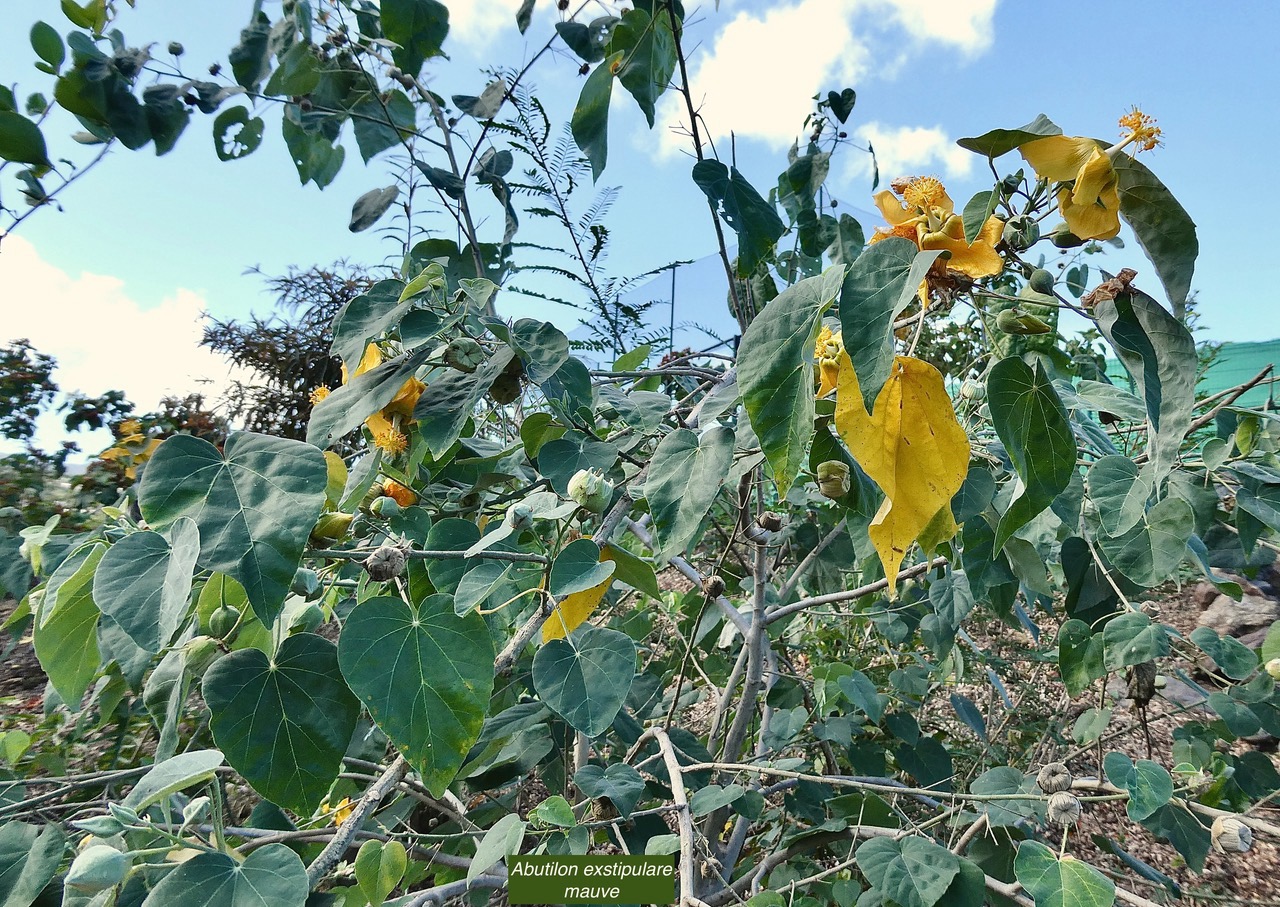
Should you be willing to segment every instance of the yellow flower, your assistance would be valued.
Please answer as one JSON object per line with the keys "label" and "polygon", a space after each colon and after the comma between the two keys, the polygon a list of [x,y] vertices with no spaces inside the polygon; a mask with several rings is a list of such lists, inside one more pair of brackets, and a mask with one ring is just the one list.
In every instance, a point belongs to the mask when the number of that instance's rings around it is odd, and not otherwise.
{"label": "yellow flower", "polygon": [[874,243],[893,236],[910,239],[922,250],[947,250],[952,257],[938,264],[948,270],[958,272],[974,279],[998,274],[1003,270],[1004,262],[995,250],[1003,229],[1003,222],[992,215],[988,218],[972,244],[965,239],[962,217],[954,212],[954,203],[937,177],[926,176],[894,181],[893,191],[885,190],[875,195],[876,204],[890,226],[876,230],[870,241]]}
{"label": "yellow flower", "polygon": [[322,384],[313,389],[309,395],[309,399],[313,406],[319,404],[329,396],[331,392],[330,388],[326,385]]}
{"label": "yellow flower", "polygon": [[408,442],[406,436],[398,430],[393,427],[374,434],[374,445],[387,453],[394,455],[402,453],[407,449]]}
{"label": "yellow flower", "polygon": [[136,419],[130,419],[121,423],[117,428],[117,436],[123,439],[132,436],[142,434],[142,423]]}
{"label": "yellow flower", "polygon": [[323,801],[320,806],[320,814],[327,815],[331,814],[334,826],[341,825],[354,811],[355,806],[348,797],[344,797],[335,806],[331,808],[328,800]]}
{"label": "yellow flower", "polygon": [[416,503],[418,498],[415,492],[406,486],[393,480],[387,479],[382,482],[382,494],[393,499],[402,507],[409,507]]}
{"label": "yellow flower", "polygon": [[842,332],[834,332],[828,327],[823,325],[819,334],[815,346],[815,356],[819,365],[820,385],[816,397],[823,398],[836,389],[839,370],[839,356],[843,353]]}
{"label": "yellow flower", "polygon": [[1062,183],[1055,195],[1059,209],[1071,232],[1082,239],[1108,239],[1117,235],[1120,231],[1118,180],[1112,161],[1129,145],[1135,145],[1135,152],[1152,150],[1160,144],[1161,131],[1155,124],[1155,120],[1135,107],[1118,120],[1123,129],[1121,142],[1108,147],[1088,137],[1052,136],[1030,142],[1020,147],[1019,151],[1041,179]]}
{"label": "yellow flower", "polygon": [[[382,447],[377,439],[390,431],[407,443],[399,429],[399,424],[413,422],[413,411],[426,385],[414,376],[405,382],[392,400],[379,411],[371,415],[365,423],[375,440],[375,445]],[[369,344],[352,377],[358,376],[381,364],[383,360],[382,352],[376,344]],[[349,381],[345,365],[343,366],[343,384]]]}

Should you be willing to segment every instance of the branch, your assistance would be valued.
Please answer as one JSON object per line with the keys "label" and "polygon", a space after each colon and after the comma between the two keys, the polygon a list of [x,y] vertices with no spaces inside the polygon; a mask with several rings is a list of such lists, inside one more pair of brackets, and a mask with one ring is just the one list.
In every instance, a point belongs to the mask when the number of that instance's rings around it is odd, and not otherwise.
{"label": "branch", "polygon": [[408,770],[408,764],[403,756],[398,756],[375,783],[370,786],[346,820],[342,822],[334,836],[307,869],[309,887],[314,889],[319,882],[339,861],[349,848],[356,834],[368,816],[375,810],[382,800],[399,782]]}
{"label": "branch", "polygon": [[699,903],[694,895],[694,884],[697,877],[694,862],[694,830],[683,781],[682,770],[671,742],[665,730],[654,727],[649,732],[658,744],[670,781],[673,802],[677,808],[676,815],[681,845],[679,868],[680,898],[678,907]]}
{"label": "branch", "polygon": [[[856,599],[888,588],[889,582],[886,578],[851,590],[807,598],[788,605],[777,607],[767,613],[765,621],[766,625],[798,612],[812,607]],[[918,576],[940,567],[946,566],[949,562],[946,557],[937,557],[930,561],[901,570],[897,575],[895,582]]]}

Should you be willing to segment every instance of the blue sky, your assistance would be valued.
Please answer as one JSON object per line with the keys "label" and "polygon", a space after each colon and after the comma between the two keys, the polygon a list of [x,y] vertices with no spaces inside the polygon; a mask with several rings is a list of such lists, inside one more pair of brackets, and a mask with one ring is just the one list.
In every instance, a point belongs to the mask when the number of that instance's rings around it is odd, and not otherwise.
{"label": "blue sky", "polygon": [[[1145,159],[1197,220],[1202,248],[1195,281],[1207,339],[1255,341],[1280,334],[1261,313],[1270,306],[1269,255],[1276,238],[1269,199],[1245,188],[1265,182],[1279,135],[1274,35],[1280,32],[1280,6],[1265,2],[1229,4],[1082,0],[1065,6],[992,0],[724,0],[699,4],[688,0],[692,81],[720,153],[727,157],[733,129],[738,167],[764,192],[773,184],[815,92],[854,86],[859,100],[846,129],[877,146],[883,178],[928,172],[942,177],[959,204],[984,186],[985,162],[953,145],[957,137],[1020,125],[1044,111],[1070,134],[1117,135],[1116,118],[1134,103],[1159,119],[1167,144]],[[351,143],[344,172],[325,191],[300,187],[273,118],[261,150],[242,160],[221,164],[213,154],[210,117],[197,116],[174,152],[158,160],[151,152],[117,152],[64,196],[65,212],[41,211],[0,248],[0,341],[23,335],[61,359],[63,386],[94,392],[121,385],[142,407],[202,376],[218,387],[226,371],[194,349],[201,310],[226,318],[270,306],[260,278],[244,271],[257,265],[269,274],[343,258],[366,264],[383,264],[399,250],[373,231],[354,236],[345,229],[354,198],[391,180],[378,160],[364,167]],[[672,130],[679,108],[663,105],[652,133],[628,95],[617,91],[610,127],[610,164],[600,182],[622,188],[608,222],[613,233],[612,270],[621,275],[713,253],[715,242],[704,201],[689,179],[691,161]],[[433,87],[443,95],[480,92],[484,65],[521,62],[547,39],[557,15],[554,0],[540,0],[526,41],[511,24],[519,0],[452,0],[451,63],[432,72]],[[226,56],[253,5],[247,0],[140,0],[117,22],[131,44],[182,40],[190,73]],[[4,0],[9,26],[0,33],[0,80],[25,94],[52,87],[34,68],[25,32],[37,18],[69,31],[55,0]],[[532,78],[549,107],[567,116],[581,87],[577,60],[566,53],[544,57]],[[829,186],[847,210],[873,210],[866,157],[853,152],[834,162]],[[691,298],[679,318],[713,320],[720,312],[725,287],[713,286]],[[1149,266],[1133,242],[1107,261],[1114,271],[1127,264],[1140,270],[1139,286],[1159,290]],[[507,294],[502,314],[572,317]],[[85,150],[56,135],[52,151],[85,160]],[[0,194],[8,202],[15,194],[11,167],[0,178]],[[860,217],[869,235],[878,218]],[[1016,155],[1000,163],[1017,169]]]}

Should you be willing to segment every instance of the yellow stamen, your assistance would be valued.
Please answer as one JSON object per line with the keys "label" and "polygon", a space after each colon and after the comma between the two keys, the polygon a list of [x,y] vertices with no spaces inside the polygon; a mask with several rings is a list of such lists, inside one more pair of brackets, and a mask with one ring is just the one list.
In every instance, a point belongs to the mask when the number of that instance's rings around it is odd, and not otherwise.
{"label": "yellow stamen", "polygon": [[932,207],[939,205],[945,193],[943,185],[936,177],[927,176],[915,178],[902,189],[902,196],[907,205],[927,211]]}
{"label": "yellow stamen", "polygon": [[136,419],[130,419],[121,423],[117,429],[117,437],[124,438],[142,433],[142,423]]}
{"label": "yellow stamen", "polygon": [[1124,115],[1118,121],[1122,129],[1123,144],[1136,143],[1138,151],[1150,151],[1163,144],[1161,140],[1162,130],[1156,125],[1156,119],[1145,113],[1135,106]]}
{"label": "yellow stamen", "polygon": [[309,395],[309,399],[312,405],[317,405],[327,398],[331,392],[330,388],[326,385],[320,385],[313,389]]}
{"label": "yellow stamen", "polygon": [[395,428],[390,428],[374,436],[374,445],[387,453],[394,455],[402,453],[407,449],[407,437]]}

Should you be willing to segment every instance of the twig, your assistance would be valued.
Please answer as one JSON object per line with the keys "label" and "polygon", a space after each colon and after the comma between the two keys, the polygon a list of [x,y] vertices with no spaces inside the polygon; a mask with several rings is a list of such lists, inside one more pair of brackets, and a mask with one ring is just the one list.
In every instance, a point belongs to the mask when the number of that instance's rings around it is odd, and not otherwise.
{"label": "twig", "polygon": [[498,889],[507,884],[507,879],[498,876],[482,874],[471,880],[463,879],[417,892],[405,907],[426,907],[426,905],[442,905],[447,901],[465,894],[469,890],[482,888]]}
{"label": "twig", "polygon": [[[889,579],[882,579],[851,590],[807,598],[788,605],[778,607],[769,611],[765,621],[766,625],[808,608],[856,599],[889,588]],[[897,575],[895,582],[924,574],[934,569],[945,566],[950,562],[944,557],[937,557],[930,561],[901,570]]]}
{"label": "twig", "polygon": [[669,776],[673,802],[677,808],[676,816],[681,844],[679,865],[680,907],[696,902],[694,887],[696,875],[694,860],[694,828],[683,781],[682,770],[675,753],[674,748],[665,730],[661,728],[652,728],[649,733],[657,743]]}

